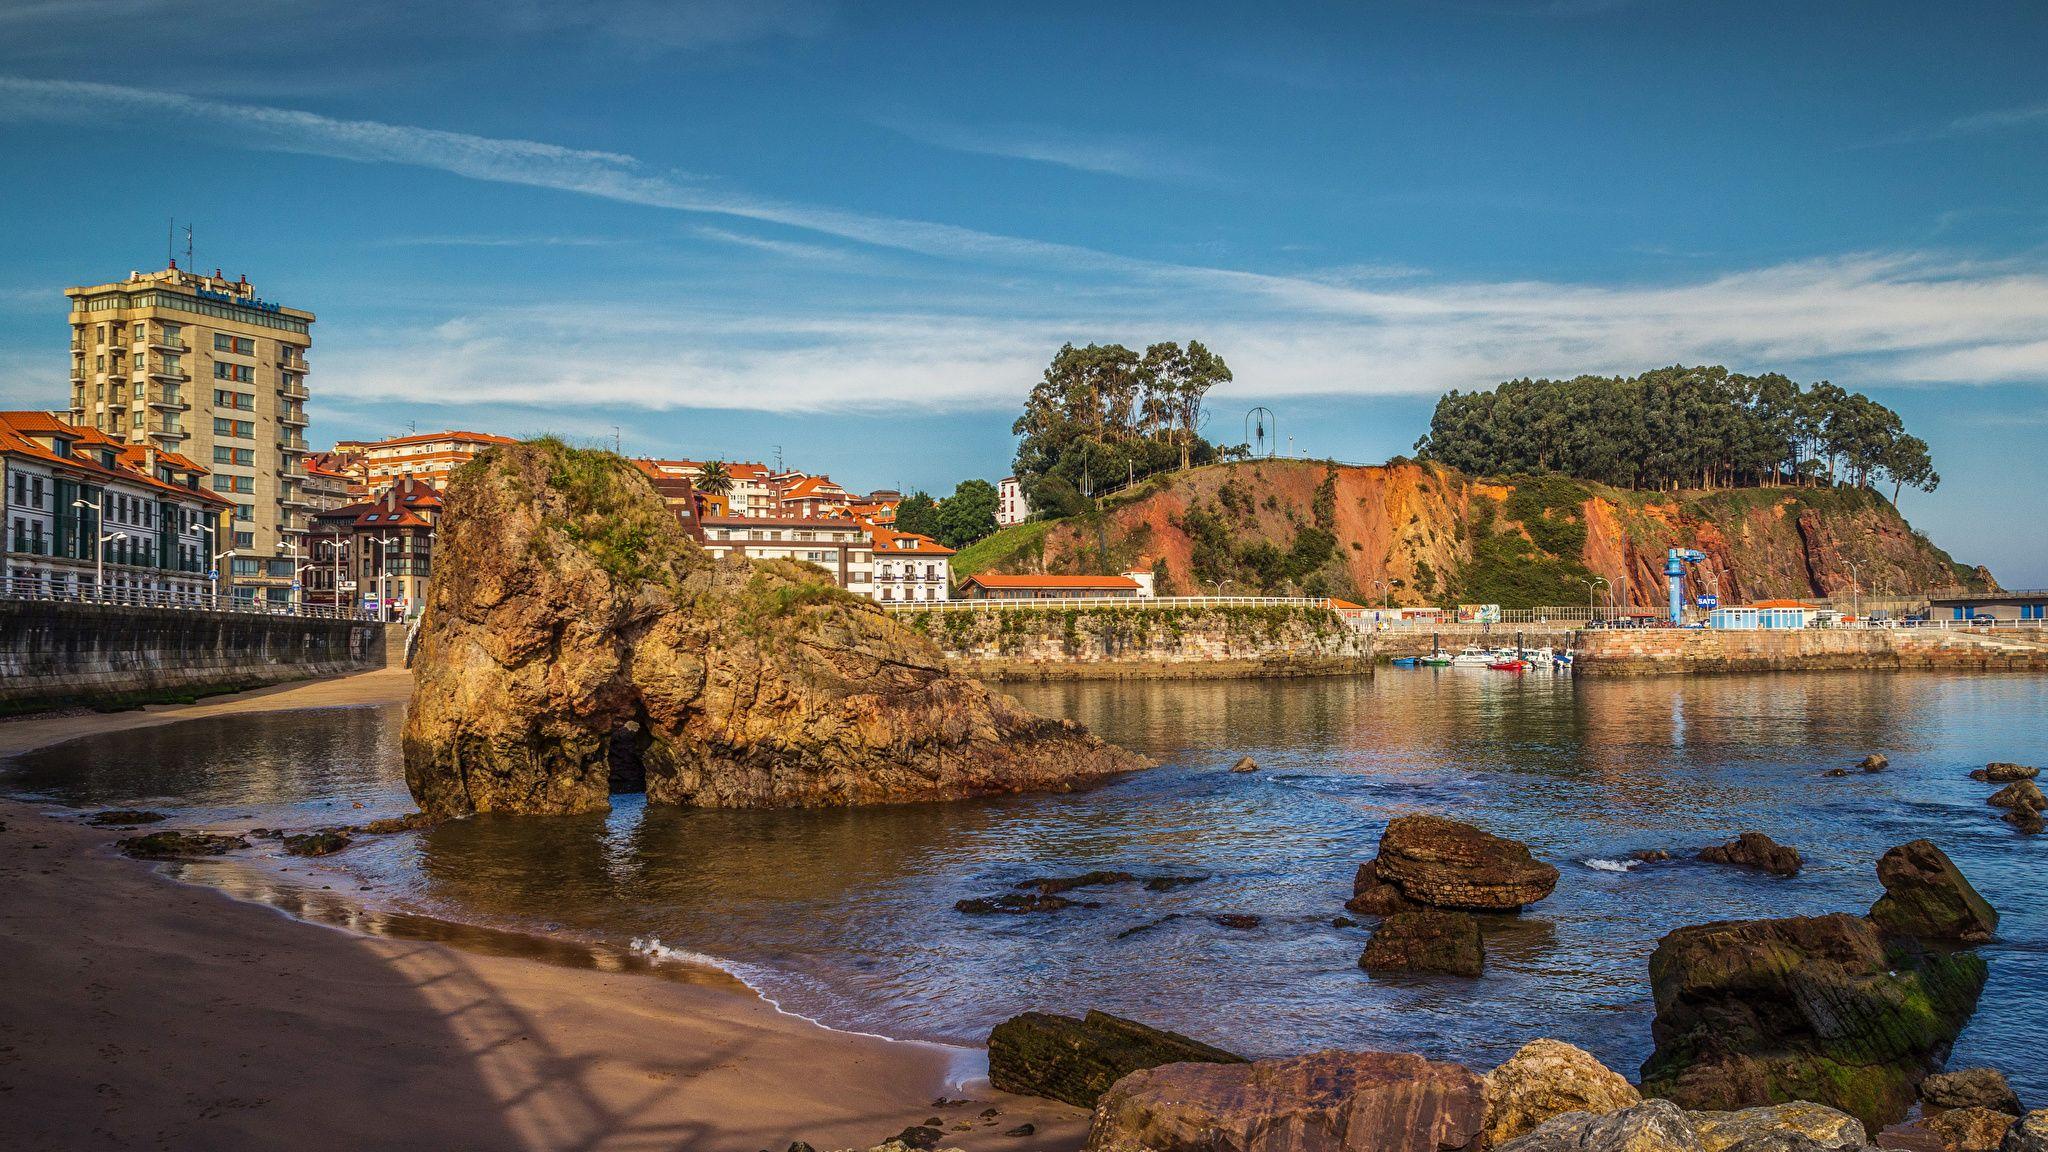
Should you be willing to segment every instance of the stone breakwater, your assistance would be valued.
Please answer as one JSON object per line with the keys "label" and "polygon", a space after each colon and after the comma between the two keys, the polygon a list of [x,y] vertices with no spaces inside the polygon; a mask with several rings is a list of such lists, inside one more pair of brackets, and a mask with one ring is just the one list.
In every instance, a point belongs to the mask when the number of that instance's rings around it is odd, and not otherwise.
{"label": "stone breakwater", "polygon": [[2033,630],[1863,629],[1807,629],[1795,631],[1727,631],[1680,629],[1649,629],[1581,632],[1574,646],[1577,670],[1585,674],[1608,675],[1795,670],[1923,670],[2048,672],[2048,634]]}
{"label": "stone breakwater", "polygon": [[73,705],[128,705],[251,688],[301,679],[363,671],[382,666],[386,658],[385,627],[378,624],[251,613],[222,613],[41,601],[0,601],[0,713]]}
{"label": "stone breakwater", "polygon": [[1371,672],[1374,639],[1329,609],[1303,605],[1152,606],[1138,603],[1127,606],[1063,606],[949,607],[918,611],[898,610],[891,615],[935,642],[957,672],[987,680],[1045,680],[1346,675]]}

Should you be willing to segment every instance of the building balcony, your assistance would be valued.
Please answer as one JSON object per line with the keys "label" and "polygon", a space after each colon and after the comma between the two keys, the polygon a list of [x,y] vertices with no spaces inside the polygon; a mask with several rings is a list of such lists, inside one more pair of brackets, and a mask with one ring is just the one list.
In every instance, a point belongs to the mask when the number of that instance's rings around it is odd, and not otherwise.
{"label": "building balcony", "polygon": [[184,402],[179,395],[173,393],[158,395],[148,401],[149,406],[160,410],[179,411],[188,411],[192,406],[188,403]]}
{"label": "building balcony", "polygon": [[177,352],[190,351],[190,346],[179,337],[167,337],[159,332],[147,338],[148,345],[152,348]]}
{"label": "building balcony", "polygon": [[284,357],[277,360],[277,365],[280,369],[303,373],[310,371],[310,365],[305,359],[294,357]]}
{"label": "building balcony", "polygon": [[304,412],[295,413],[281,412],[277,418],[280,424],[303,428],[308,426],[310,422]]}
{"label": "building balcony", "polygon": [[281,395],[292,398],[305,399],[309,396],[306,386],[301,382],[285,384],[280,384],[276,390]]}
{"label": "building balcony", "polygon": [[127,371],[121,364],[116,364],[109,367],[104,374],[108,381],[125,380],[129,377]]}
{"label": "building balcony", "polygon": [[294,435],[286,436],[281,434],[276,442],[279,449],[286,452],[305,453],[309,451],[308,442],[301,436]]}
{"label": "building balcony", "polygon": [[[279,498],[279,503],[288,508],[310,508],[314,506],[303,493],[291,492]],[[305,529],[296,529],[303,532]]]}
{"label": "building balcony", "polygon": [[159,367],[147,371],[150,377],[161,380],[177,382],[188,382],[191,378],[189,373],[181,368],[165,368]]}
{"label": "building balcony", "polygon": [[147,427],[147,433],[152,436],[167,439],[176,439],[180,440],[189,438],[192,434],[189,430],[179,425],[162,423],[154,423]]}

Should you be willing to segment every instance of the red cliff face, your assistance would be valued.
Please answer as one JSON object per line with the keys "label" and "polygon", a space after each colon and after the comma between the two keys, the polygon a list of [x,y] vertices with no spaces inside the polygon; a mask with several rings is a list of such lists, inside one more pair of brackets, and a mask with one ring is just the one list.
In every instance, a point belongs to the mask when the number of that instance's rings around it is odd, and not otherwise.
{"label": "red cliff face", "polygon": [[[1707,554],[1695,586],[1717,590],[1725,601],[1846,595],[1859,578],[1865,594],[1908,594],[1960,584],[1987,585],[1990,573],[1957,565],[1875,492],[1850,489],[1762,489],[1641,494],[1563,480],[1488,481],[1418,462],[1360,468],[1278,460],[1212,466],[1161,478],[1109,499],[1099,516],[1060,521],[1047,533],[1042,554],[1023,562],[1031,571],[1107,573],[1162,565],[1172,591],[1319,592],[1364,602],[1415,605],[1457,600],[1564,605],[1585,600],[1584,578],[1602,577],[1630,603],[1655,605],[1665,600],[1665,551],[1676,546]],[[1336,540],[1331,555],[1280,573],[1247,551],[1261,544],[1286,554],[1301,541],[1305,528],[1326,531]]]}

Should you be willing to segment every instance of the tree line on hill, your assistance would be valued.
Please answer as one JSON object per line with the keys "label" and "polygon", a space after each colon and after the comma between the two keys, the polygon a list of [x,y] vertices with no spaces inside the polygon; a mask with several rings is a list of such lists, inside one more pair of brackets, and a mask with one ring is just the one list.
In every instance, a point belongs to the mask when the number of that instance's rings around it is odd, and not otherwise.
{"label": "tree line on hill", "polygon": [[1865,487],[1888,481],[1894,502],[1903,486],[1932,492],[1939,483],[1924,440],[1907,433],[1898,414],[1882,404],[1824,381],[1803,387],[1777,372],[1752,377],[1719,367],[1672,366],[1629,377],[1580,376],[1569,380],[1518,379],[1484,392],[1449,392],[1437,402],[1429,433],[1415,445],[1422,456],[1477,476],[1557,473],[1628,489],[1724,488],[1845,483]]}

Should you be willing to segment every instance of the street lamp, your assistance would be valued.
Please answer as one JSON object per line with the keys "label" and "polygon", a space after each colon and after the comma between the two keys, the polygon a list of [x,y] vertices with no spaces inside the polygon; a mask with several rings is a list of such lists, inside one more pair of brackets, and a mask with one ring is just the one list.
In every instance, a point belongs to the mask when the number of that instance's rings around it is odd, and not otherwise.
{"label": "street lamp", "polygon": [[381,547],[381,559],[379,577],[380,605],[379,604],[380,619],[388,619],[390,607],[390,564],[389,553],[391,546],[402,542],[399,537],[382,537],[375,540]]}
{"label": "street lamp", "polygon": [[[73,507],[91,510],[94,514],[93,534],[97,534],[100,524],[101,505],[79,498],[72,502]],[[99,548],[95,546],[95,559],[96,563],[94,592],[96,596],[100,590],[100,583],[102,571],[99,554]],[[83,531],[84,526],[81,522],[80,530]]]}
{"label": "street lamp", "polygon": [[127,540],[130,534],[122,531],[114,532],[98,536],[98,544],[95,550],[95,593],[98,598],[105,599],[103,584],[103,567],[105,546],[116,539]]}
{"label": "street lamp", "polygon": [[1589,623],[1596,619],[1595,596],[1595,591],[1598,586],[1607,584],[1605,577],[1596,576],[1589,580],[1584,579],[1580,581],[1588,587]]}
{"label": "street lamp", "polygon": [[1860,603],[1860,564],[1852,559],[1847,561],[1852,573],[1852,616],[1861,622]]}

